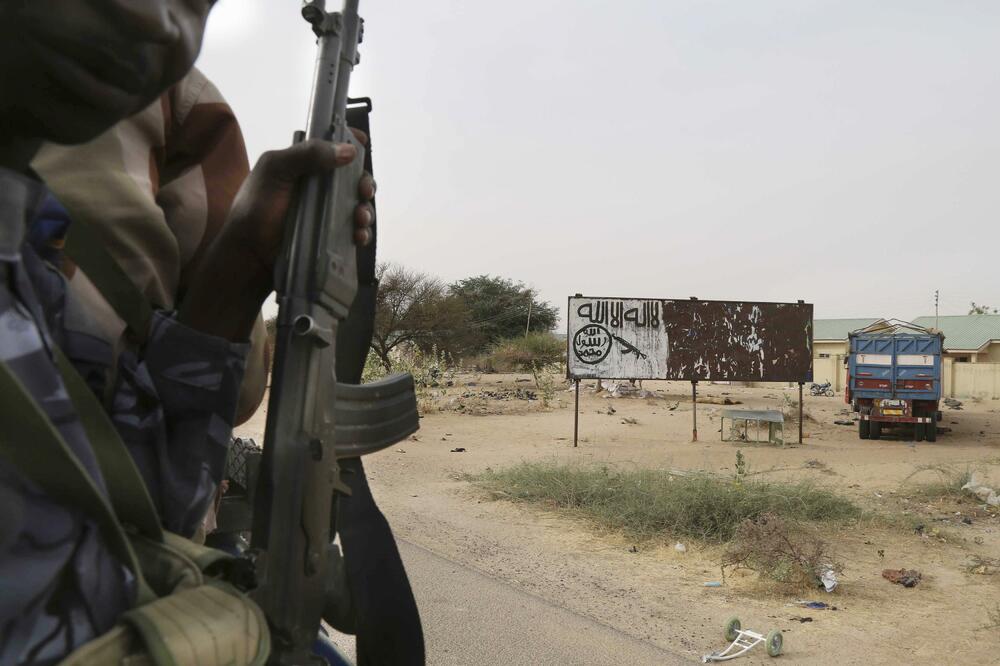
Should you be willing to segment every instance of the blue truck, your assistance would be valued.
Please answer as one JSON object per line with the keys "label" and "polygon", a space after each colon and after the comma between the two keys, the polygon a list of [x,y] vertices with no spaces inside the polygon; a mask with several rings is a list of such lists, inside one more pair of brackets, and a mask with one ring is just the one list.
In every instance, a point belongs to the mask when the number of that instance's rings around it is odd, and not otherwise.
{"label": "blue truck", "polygon": [[868,329],[852,332],[849,337],[850,346],[846,400],[859,415],[859,438],[864,439],[879,439],[886,430],[894,429],[904,436],[911,435],[915,441],[936,441],[937,423],[941,418],[939,404],[942,394],[942,353],[944,336],[940,333],[909,325],[873,331]]}

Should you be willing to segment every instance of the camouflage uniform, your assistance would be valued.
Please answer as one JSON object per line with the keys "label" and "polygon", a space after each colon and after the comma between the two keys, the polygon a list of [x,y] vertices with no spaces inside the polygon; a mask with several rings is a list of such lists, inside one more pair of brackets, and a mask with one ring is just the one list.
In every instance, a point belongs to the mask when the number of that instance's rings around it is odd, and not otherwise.
{"label": "camouflage uniform", "polygon": [[[220,479],[245,365],[247,346],[204,335],[181,325],[167,313],[157,313],[142,359],[129,351],[119,355],[117,378],[112,397],[112,418],[151,489],[167,529],[190,535],[202,518]],[[108,551],[93,522],[74,507],[55,503],[0,458],[0,665],[54,662],[79,645],[108,630],[135,598],[134,578]],[[83,319],[87,313],[67,290],[65,278],[21,238],[45,201],[46,190],[41,184],[0,168],[0,357],[43,409],[100,490],[107,491],[92,450],[53,362],[51,348],[58,344],[78,367],[111,362],[112,350],[107,340],[65,327],[67,318]]]}
{"label": "camouflage uniform", "polygon": [[[68,218],[85,222],[98,232],[105,247],[150,303],[156,308],[172,310],[181,299],[207,250],[225,224],[232,201],[250,171],[241,129],[231,109],[215,86],[196,68],[142,112],[122,121],[88,143],[76,146],[44,144],[31,165],[69,213]],[[92,317],[66,320],[66,327],[102,338],[122,349],[125,324],[83,273],[67,260],[61,265],[69,280],[69,289]],[[262,402],[269,363],[263,320],[259,318],[253,331],[237,422],[247,420]]]}

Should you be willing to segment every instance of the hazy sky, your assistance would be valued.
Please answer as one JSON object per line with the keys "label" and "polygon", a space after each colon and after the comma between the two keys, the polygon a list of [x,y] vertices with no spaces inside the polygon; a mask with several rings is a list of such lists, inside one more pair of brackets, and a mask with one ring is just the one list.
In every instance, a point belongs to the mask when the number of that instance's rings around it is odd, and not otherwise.
{"label": "hazy sky", "polygon": [[[720,0],[534,0],[526,2],[364,0],[365,38],[351,93],[373,97],[373,159],[379,187],[380,257],[451,280],[487,272],[528,282],[563,310],[570,294],[813,302],[818,317],[881,316],[907,318],[933,313],[933,291],[941,289],[941,314],[965,314],[970,300],[1000,306],[1000,185],[997,181],[1000,155],[1000,4],[994,0],[922,1]],[[221,0],[214,11],[199,65],[230,100],[242,124],[252,161],[265,149],[284,146],[304,123],[315,49],[297,0]]]}

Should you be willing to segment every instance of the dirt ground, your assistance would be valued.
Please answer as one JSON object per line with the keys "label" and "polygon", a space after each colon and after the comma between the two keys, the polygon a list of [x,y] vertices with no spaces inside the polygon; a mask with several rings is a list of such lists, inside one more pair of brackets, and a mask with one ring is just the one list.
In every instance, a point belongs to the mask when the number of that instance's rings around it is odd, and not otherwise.
{"label": "dirt ground", "polygon": [[[974,502],[923,501],[913,496],[911,484],[938,480],[931,466],[978,470],[983,480],[1000,487],[1000,401],[966,402],[960,411],[945,409],[942,426],[951,429],[932,443],[895,440],[859,441],[856,426],[834,425],[836,419],[849,419],[842,397],[805,397],[804,443],[799,446],[795,420],[787,422],[785,447],[720,441],[719,404],[698,404],[699,442],[691,442],[690,384],[644,382],[652,397],[609,398],[586,383],[580,393],[579,447],[573,448],[573,392],[557,377],[552,404],[543,407],[540,392],[528,375],[457,375],[448,385],[426,390],[421,430],[412,438],[365,460],[373,491],[398,536],[609,626],[694,658],[723,647],[722,629],[729,616],[739,615],[744,625],[764,633],[774,627],[785,632],[785,663],[834,664],[996,664],[1000,659],[1000,627],[984,628],[1000,597],[1000,576],[971,572],[972,556],[1000,557],[1000,518]],[[793,593],[762,584],[753,576],[728,576],[724,586],[710,589],[702,584],[720,580],[717,549],[688,542],[685,554],[674,551],[673,540],[635,544],[618,535],[600,534],[582,522],[557,513],[489,499],[458,476],[526,461],[562,461],[732,473],[737,448],[743,449],[752,473],[775,479],[814,479],[870,509],[892,515],[913,515],[924,527],[920,534],[910,529],[861,527],[832,531],[828,536],[846,567],[839,586],[832,594],[821,590]],[[732,408],[781,409],[797,398],[797,389],[699,385],[699,399],[741,401]],[[914,589],[895,585],[880,577],[882,568],[918,569],[924,577]],[[264,410],[237,433],[262,440]],[[811,610],[793,605],[799,599],[825,601],[838,610]],[[762,647],[739,663],[768,663]]]}

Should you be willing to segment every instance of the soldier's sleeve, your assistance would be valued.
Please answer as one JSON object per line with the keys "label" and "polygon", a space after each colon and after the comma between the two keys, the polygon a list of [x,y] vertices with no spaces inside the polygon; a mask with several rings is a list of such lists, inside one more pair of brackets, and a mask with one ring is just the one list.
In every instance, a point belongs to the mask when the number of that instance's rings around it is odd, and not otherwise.
{"label": "soldier's sleeve", "polygon": [[111,416],[145,480],[166,528],[185,536],[192,536],[212,502],[221,479],[245,366],[248,346],[201,333],[183,325],[167,314],[156,313],[150,338],[140,359],[130,352],[119,356],[119,373],[111,403]]}
{"label": "soldier's sleeve", "polygon": [[[225,225],[233,199],[249,172],[248,156],[238,120],[221,92],[195,67],[165,97],[165,107],[169,109],[169,122],[159,175],[160,183],[156,199],[181,248],[178,302],[187,289],[190,278],[199,269],[208,249]],[[270,361],[263,318],[259,316],[251,335],[246,371],[237,412],[237,423],[245,422],[253,415],[263,400]]]}

